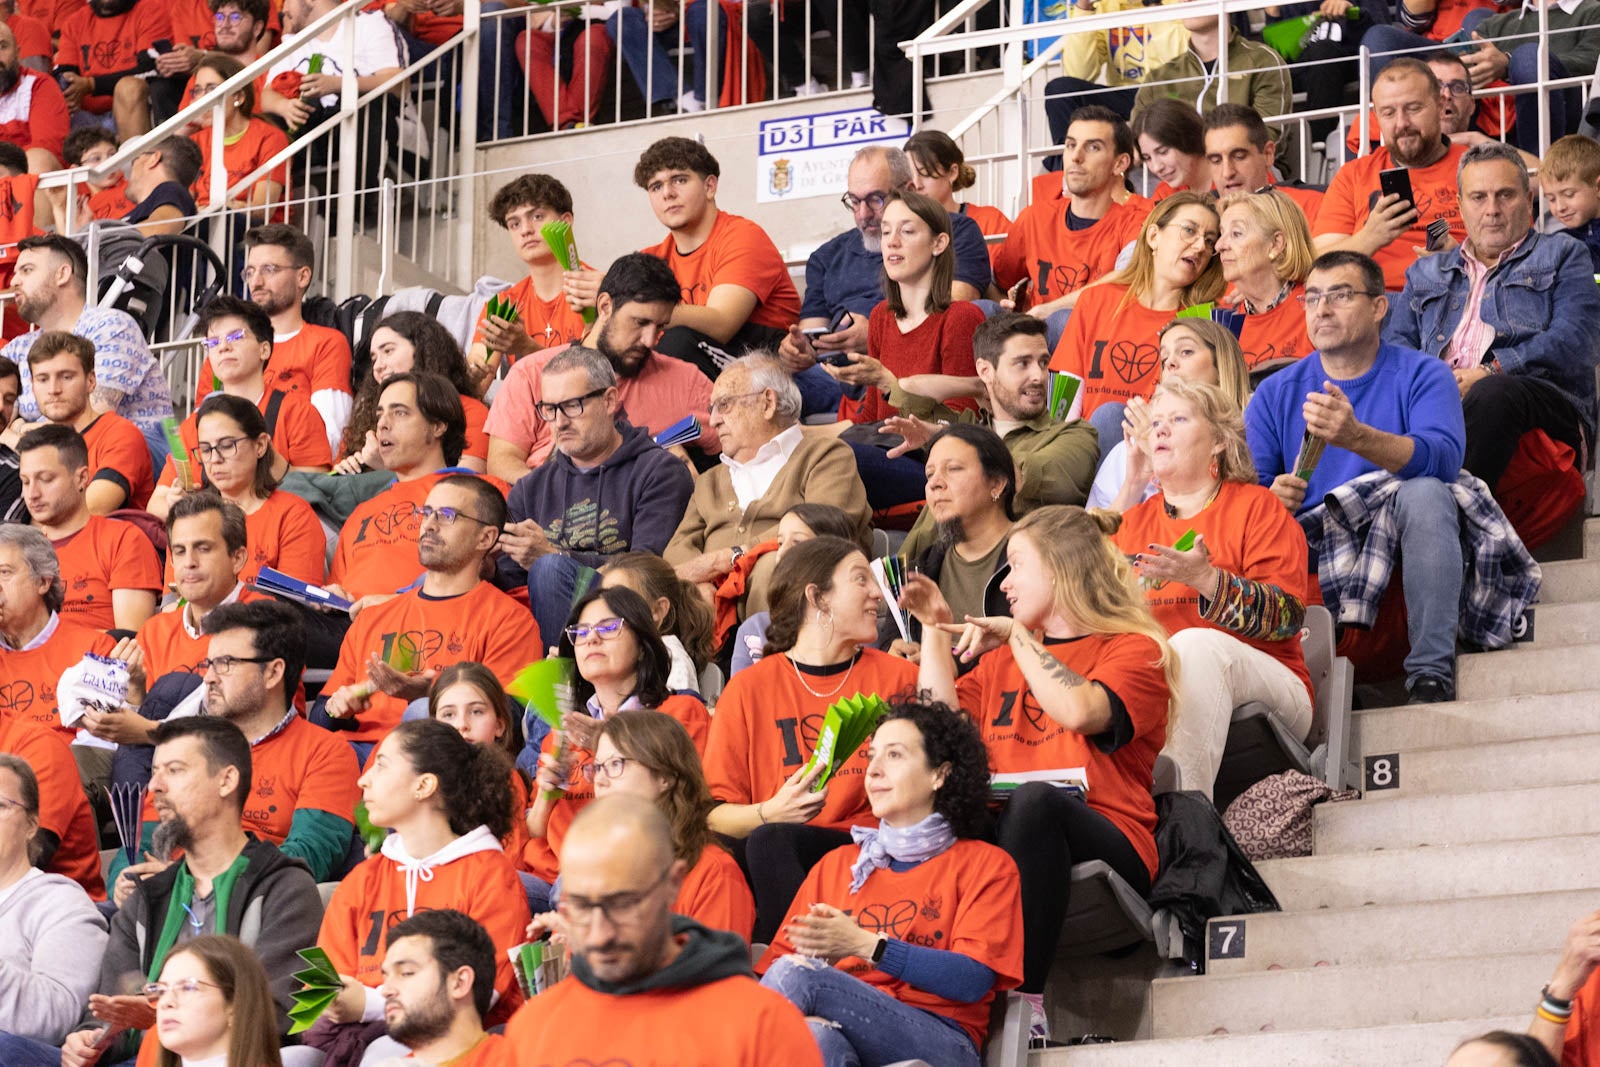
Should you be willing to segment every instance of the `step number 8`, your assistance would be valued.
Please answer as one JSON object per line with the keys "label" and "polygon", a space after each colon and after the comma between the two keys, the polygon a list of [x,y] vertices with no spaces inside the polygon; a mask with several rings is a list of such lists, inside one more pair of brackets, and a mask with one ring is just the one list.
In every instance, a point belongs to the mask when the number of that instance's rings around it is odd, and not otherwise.
{"label": "step number 8", "polygon": [[1396,753],[1390,754],[1368,756],[1365,760],[1365,790],[1370,791],[1400,788],[1398,757]]}

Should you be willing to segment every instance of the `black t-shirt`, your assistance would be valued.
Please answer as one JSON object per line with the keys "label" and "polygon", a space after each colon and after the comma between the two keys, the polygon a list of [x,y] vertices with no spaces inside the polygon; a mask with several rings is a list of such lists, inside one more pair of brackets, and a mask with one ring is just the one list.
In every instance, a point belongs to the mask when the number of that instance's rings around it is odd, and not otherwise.
{"label": "black t-shirt", "polygon": [[171,205],[177,208],[182,216],[188,218],[196,214],[197,206],[189,190],[177,183],[168,181],[159,185],[124,217],[123,221],[136,225],[147,221],[158,208]]}

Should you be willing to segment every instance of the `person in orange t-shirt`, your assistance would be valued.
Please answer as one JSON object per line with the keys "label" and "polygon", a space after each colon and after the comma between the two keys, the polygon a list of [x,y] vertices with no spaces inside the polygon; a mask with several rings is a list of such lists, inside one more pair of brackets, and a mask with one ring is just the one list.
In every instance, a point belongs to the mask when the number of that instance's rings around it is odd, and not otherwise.
{"label": "person in orange t-shirt", "polygon": [[396,725],[409,702],[426,697],[433,677],[443,667],[466,660],[481,662],[501,679],[510,679],[519,668],[542,657],[534,620],[526,607],[481,579],[481,568],[506,519],[504,499],[493,485],[474,475],[452,475],[435,484],[419,511],[415,556],[424,572],[421,584],[412,591],[368,605],[357,614],[341,646],[337,664],[325,686],[324,709],[334,729],[350,731],[346,741],[371,745]]}
{"label": "person in orange t-shirt", "polygon": [[358,780],[371,824],[392,831],[378,852],[346,875],[328,903],[317,941],[345,981],[344,990],[327,1010],[326,1018],[335,1025],[377,1020],[383,1013],[382,981],[383,937],[388,928],[425,910],[452,909],[472,918],[487,931],[495,947],[495,1003],[484,1019],[486,1026],[504,1023],[524,1000],[506,952],[522,942],[531,916],[513,865],[497,842],[510,831],[511,805],[505,757],[492,747],[470,744],[454,727],[426,718],[400,723],[379,745],[371,767]]}
{"label": "person in orange t-shirt", "polygon": [[983,740],[971,721],[938,704],[894,703],[869,743],[868,790],[878,828],[855,831],[855,842],[830,852],[810,872],[791,905],[786,922],[756,966],[765,986],[781,993],[806,1015],[827,1063],[886,1062],[897,1057],[943,1064],[979,1066],[994,997],[1017,985],[1022,971],[1022,911],[1018,867],[1004,851],[979,839],[988,827],[989,780]]}
{"label": "person in orange t-shirt", "polygon": [[755,940],[769,943],[807,870],[829,850],[848,843],[851,826],[875,824],[862,787],[867,763],[864,749],[844,756],[823,791],[811,792],[821,768],[806,768],[829,705],[859,693],[887,698],[916,687],[915,665],[877,650],[877,612],[882,600],[864,554],[852,543],[836,537],[820,537],[790,547],[772,577],[767,655],[732,678],[719,699],[704,758],[706,777],[717,806],[709,814],[710,829],[743,845],[758,910]]}
{"label": "person in orange t-shirt", "polygon": [[[1042,1024],[1042,993],[1067,914],[1071,866],[1102,859],[1139,893],[1147,893],[1158,866],[1152,781],[1154,761],[1164,742],[1177,661],[1163,631],[1133,587],[1127,560],[1105,536],[1102,521],[1077,507],[1049,506],[1032,511],[1014,526],[1006,549],[1011,572],[1002,584],[1013,614],[955,622],[936,584],[924,576],[911,576],[901,603],[923,623],[924,635],[955,634],[954,649],[943,640],[923,640],[918,682],[933,698],[968,711],[978,722],[995,772],[1058,771],[1081,782],[1086,793],[1071,792],[1049,782],[1028,782],[1014,791],[999,820],[998,842],[1015,860],[1021,875],[1025,939],[1022,990]],[[978,665],[956,681],[956,656]]]}
{"label": "person in orange t-shirt", "polygon": [[[288,146],[288,137],[280,126],[254,116],[257,92],[248,84],[224,100],[224,142],[223,157],[226,187],[232,188]],[[288,195],[288,163],[281,163],[255,182],[247,191],[230,199],[229,207],[262,209],[250,213],[258,220],[281,221],[284,214],[283,204]],[[243,65],[233,57],[209,53],[201,59],[193,77],[186,103],[206,95],[243,70]],[[211,127],[212,111],[203,111],[191,136],[201,150],[202,162],[200,173],[191,187],[197,207],[209,205],[211,190],[213,135]]]}
{"label": "person in orange t-shirt", "polygon": [[654,347],[662,353],[692,362],[714,380],[723,364],[703,346],[708,345],[736,357],[751,349],[774,350],[800,314],[800,299],[779,252],[766,232],[754,221],[720,210],[715,202],[721,166],[704,146],[685,137],[666,137],[652,144],[640,157],[634,172],[635,185],[648,192],[653,213],[670,232],[661,243],[640,250],[666,261],[681,285],[682,303],[673,311],[672,324]]}
{"label": "person in orange t-shirt", "polygon": [[[12,87],[0,95],[0,139],[24,151],[27,165],[19,169],[12,165],[6,169],[18,171],[14,177],[31,172],[39,174],[60,168],[60,161],[69,126],[67,107],[59,88],[49,74],[21,66],[14,51],[7,70]],[[14,47],[20,47],[13,32],[19,20],[13,19],[11,24],[0,22],[0,43],[10,36]],[[16,197],[31,206],[34,196]]]}
{"label": "person in orange t-shirt", "polygon": [[555,222],[573,223],[572,195],[559,180],[544,174],[522,175],[498,190],[490,203],[489,217],[507,232],[519,257],[528,268],[528,275],[499,295],[513,303],[519,316],[515,322],[489,318],[486,308],[479,316],[467,355],[473,366],[498,367],[502,358],[510,362],[537,351],[579,342],[588,328],[581,314],[585,307],[593,307],[601,273],[580,263],[573,271],[565,271],[541,233],[542,226]]}
{"label": "person in orange t-shirt", "polygon": [[[1404,289],[1406,270],[1428,246],[1428,226],[1439,219],[1447,222],[1451,240],[1458,245],[1467,238],[1458,200],[1457,167],[1468,146],[1452,144],[1443,133],[1439,81],[1427,64],[1408,56],[1391,61],[1375,78],[1371,93],[1384,145],[1370,154],[1347,162],[1337,171],[1323,199],[1313,230],[1318,253],[1343,248],[1372,256],[1383,269],[1386,289],[1394,293]],[[1380,172],[1402,167],[1410,184],[1412,201],[1381,193]]]}
{"label": "person in orange t-shirt", "polygon": [[[1183,711],[1164,750],[1179,770],[1179,788],[1211,794],[1235,707],[1260,702],[1295,737],[1304,740],[1312,724],[1312,689],[1300,641],[1308,566],[1305,535],[1293,516],[1267,488],[1256,483],[1239,407],[1215,386],[1173,378],[1163,382],[1150,405],[1152,468],[1161,492],[1126,512],[1113,542],[1136,561],[1151,612],[1166,629],[1185,668],[1177,698]],[[1191,531],[1197,536],[1193,547],[1181,552],[1172,547]]]}
{"label": "person in orange t-shirt", "polygon": [[1180,192],[1167,197],[1152,211],[1129,267],[1083,293],[1052,356],[1050,370],[1071,373],[1082,379],[1082,411],[1099,432],[1105,446],[1120,438],[1123,406],[1132,398],[1148,399],[1159,375],[1159,330],[1183,308],[1216,300],[1224,286],[1221,269],[1213,253],[1220,222],[1209,198],[1193,192]]}
{"label": "person in orange t-shirt", "polygon": [[156,71],[156,62],[149,57],[159,41],[172,45],[173,33],[169,7],[154,0],[123,1],[101,5],[84,5],[55,25],[59,31],[55,69],[64,81],[63,90],[70,108],[98,115],[113,112],[113,94],[123,80],[132,79],[139,92],[128,94],[127,106],[116,108],[115,115],[119,141],[149,132],[151,119],[149,112],[150,78]]}
{"label": "person in orange t-shirt", "polygon": [[69,743],[52,731],[25,720],[9,704],[0,710],[0,751],[23,758],[33,770],[39,785],[39,830],[34,841],[43,848],[38,864],[45,872],[59,874],[78,882],[97,902],[107,899],[102,876],[96,823]]}
{"label": "person in orange t-shirt", "polygon": [[[456,728],[469,742],[498,748],[511,762],[521,749],[519,725],[510,713],[511,702],[499,680],[490,669],[481,663],[466,661],[447,666],[433,681],[428,698],[429,716]],[[509,778],[513,799],[511,832],[501,840],[502,850],[519,866],[528,837],[525,816],[528,806],[528,781],[519,767],[513,767]],[[528,877],[519,870],[519,876],[526,882]]]}
{"label": "person in orange t-shirt", "polygon": [[[748,946],[734,934],[710,929],[671,910],[688,865],[675,855],[672,827],[657,806],[638,796],[618,795],[597,800],[575,819],[567,843],[563,894],[558,914],[537,917],[533,933],[561,931],[571,951],[571,976],[525,1003],[507,1026],[508,1064],[522,1067],[603,1062],[648,1065],[699,1063],[730,1067],[819,1067],[823,1060],[800,1012],[776,993],[761,988],[751,977]],[[594,918],[601,907],[628,925],[626,942]],[[614,902],[629,899],[625,916]]]}
{"label": "person in orange t-shirt", "polygon": [[1600,1067],[1600,970],[1600,910],[1583,916],[1570,929],[1554,973],[1545,988],[1528,1033],[1540,1042],[1563,1067]]}
{"label": "person in orange t-shirt", "polygon": [[504,1036],[485,1032],[483,1020],[489,1014],[493,992],[493,978],[500,953],[487,930],[469,916],[448,908],[423,911],[390,927],[385,935],[382,992],[389,1038],[411,1050],[407,1060],[458,1067],[502,1067],[511,1053]]}
{"label": "person in orange t-shirt", "polygon": [[1278,189],[1255,193],[1231,193],[1220,199],[1221,232],[1216,251],[1229,292],[1223,303],[1245,317],[1238,337],[1247,366],[1253,369],[1272,360],[1301,359],[1313,349],[1306,331],[1306,315],[1299,298],[1316,253],[1303,212]]}

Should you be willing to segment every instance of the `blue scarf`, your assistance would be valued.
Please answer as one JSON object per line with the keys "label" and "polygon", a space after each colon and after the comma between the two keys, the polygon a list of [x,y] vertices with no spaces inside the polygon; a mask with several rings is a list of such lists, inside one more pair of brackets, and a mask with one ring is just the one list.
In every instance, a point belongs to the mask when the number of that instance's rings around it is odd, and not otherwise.
{"label": "blue scarf", "polygon": [[953,845],[956,839],[946,819],[938,813],[933,813],[915,825],[903,828],[882,825],[876,828],[854,826],[851,830],[852,839],[859,847],[859,856],[851,869],[850,894],[857,893],[874,870],[889,866],[891,862],[920,863],[939,855]]}

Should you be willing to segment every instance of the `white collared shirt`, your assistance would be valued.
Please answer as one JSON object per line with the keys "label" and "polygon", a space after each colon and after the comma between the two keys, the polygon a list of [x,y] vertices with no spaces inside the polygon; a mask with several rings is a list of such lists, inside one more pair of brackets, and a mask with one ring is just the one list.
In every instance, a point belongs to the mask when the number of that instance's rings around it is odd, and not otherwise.
{"label": "white collared shirt", "polygon": [[58,614],[53,612],[46,624],[26,645],[19,649],[13,649],[0,638],[0,650],[22,652],[30,651],[38,648],[45,644],[53,635],[58,627],[60,619]]}
{"label": "white collared shirt", "polygon": [[[1555,5],[1568,15],[1572,14],[1584,0],[1555,0]],[[1520,13],[1525,14],[1536,14],[1539,6],[1536,0],[1525,0]]]}
{"label": "white collared shirt", "polygon": [[797,423],[784,430],[760,447],[751,460],[742,463],[731,459],[725,452],[720,459],[729,469],[730,478],[740,510],[744,511],[752,504],[763,497],[778,474],[790,459],[802,440],[801,426]]}
{"label": "white collared shirt", "polygon": [[[203,635],[200,621],[193,618],[193,603],[185,603],[181,611],[180,620],[184,630],[191,639],[198,639]],[[238,601],[244,589],[243,582],[236,582],[235,588],[219,603],[218,607]]]}

